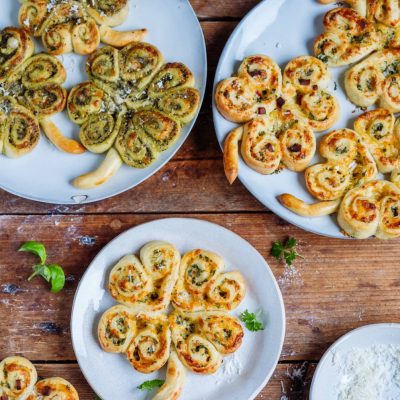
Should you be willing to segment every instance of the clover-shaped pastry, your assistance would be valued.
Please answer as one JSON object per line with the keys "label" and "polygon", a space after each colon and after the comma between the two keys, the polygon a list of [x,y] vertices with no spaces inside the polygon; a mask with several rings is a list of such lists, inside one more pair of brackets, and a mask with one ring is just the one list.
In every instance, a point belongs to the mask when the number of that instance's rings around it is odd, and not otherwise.
{"label": "clover-shaped pastry", "polygon": [[[380,42],[380,48],[400,48],[400,19],[399,8],[400,8],[398,0],[347,0],[343,2],[346,3],[360,14],[360,16],[366,18],[375,25],[375,28],[379,36]],[[320,0],[320,3],[327,4],[336,2],[336,0]]]}
{"label": "clover-shaped pastry", "polygon": [[67,381],[58,377],[43,379],[37,382],[38,377],[36,369],[30,361],[22,357],[16,356],[12,356],[4,359],[0,364],[0,399],[9,400],[49,400],[53,399],[74,400],[79,400],[79,396],[75,388]]}
{"label": "clover-shaped pastry", "polygon": [[126,305],[139,307],[141,311],[163,311],[169,306],[171,294],[178,275],[180,260],[180,255],[174,246],[165,242],[155,241],[147,244],[140,251],[140,259],[134,255],[125,255],[113,268],[110,274],[108,288],[110,293],[116,301]]}
{"label": "clover-shaped pastry", "polygon": [[324,163],[316,164],[307,168],[305,172],[305,180],[308,191],[317,199],[323,202],[310,205],[306,204],[301,200],[289,194],[284,194],[280,196],[280,200],[283,205],[294,212],[301,215],[308,216],[318,216],[330,214],[336,211],[341,199],[345,194],[349,190],[355,186],[361,185],[376,178],[378,171],[374,160],[367,147],[355,131],[348,129],[340,129],[325,135],[320,144],[320,154],[328,160]]}
{"label": "clover-shaped pastry", "polygon": [[363,114],[356,119],[354,123],[354,128],[361,137],[373,156],[380,172],[385,173],[390,173],[400,168],[400,131],[399,122],[389,110],[381,108]]}
{"label": "clover-shaped pastry", "polygon": [[214,253],[199,249],[195,249],[185,254],[181,260],[178,279],[176,283],[172,297],[172,302],[175,308],[186,311],[231,310],[237,308],[245,296],[245,286],[244,279],[241,273],[237,271],[224,273],[225,267],[224,261],[221,257]]}
{"label": "clover-shaped pastry", "polygon": [[66,72],[63,66],[55,57],[45,54],[34,54],[34,43],[24,29],[10,27],[3,29],[0,33],[0,147],[5,155],[12,157],[22,156],[33,150],[39,142],[40,136],[40,124],[48,138],[59,148],[68,152],[77,153],[84,151],[83,147],[73,140],[65,139],[49,119],[53,115],[62,111],[66,105],[67,91],[61,85],[66,81]]}
{"label": "clover-shaped pastry", "polygon": [[340,226],[346,234],[352,237],[363,239],[373,236],[383,239],[388,239],[400,236],[400,189],[392,183],[387,181],[378,181],[374,180],[351,190],[346,194],[340,206],[338,217],[338,222]]}
{"label": "clover-shaped pastry", "polygon": [[[98,336],[101,347],[107,352],[125,354],[134,369],[145,374],[159,370],[168,362],[167,379],[154,398],[158,400],[168,400],[179,397],[185,381],[185,367],[196,373],[209,374],[216,372],[221,365],[224,356],[236,351],[241,345],[244,334],[243,329],[238,319],[230,315],[225,311],[236,309],[245,296],[245,284],[242,275],[236,271],[226,273],[223,259],[214,253],[199,249],[190,251],[184,255],[180,263],[178,281],[175,267],[176,261],[179,265],[180,256],[172,245],[157,241],[148,243],[141,249],[140,254],[143,266],[135,256],[129,256],[129,262],[120,262],[112,269],[108,286],[111,294],[116,300],[125,303],[116,305],[104,312],[98,324]],[[161,274],[164,279],[175,284],[171,300],[174,310],[169,316],[158,311],[166,311],[170,301],[158,300],[159,292],[153,290],[165,285],[165,281],[156,279]],[[169,284],[163,299],[169,299],[173,287]],[[148,279],[148,270],[154,271],[155,279]],[[117,286],[119,293],[114,292]],[[164,308],[159,306],[161,301]]]}
{"label": "clover-shaped pastry", "polygon": [[179,356],[185,366],[194,372],[202,374],[211,374],[217,371],[222,363],[222,355],[226,355],[235,352],[241,345],[244,334],[242,326],[237,319],[222,312],[211,312],[189,313],[176,310],[169,316],[172,334],[172,340]]}
{"label": "clover-shaped pastry", "polygon": [[351,64],[360,60],[378,48],[379,44],[379,36],[375,28],[374,24],[367,19],[362,17],[358,12],[350,8],[335,8],[327,13],[324,18],[324,22],[325,32],[316,38],[314,44],[314,53],[319,59],[328,65],[333,67]]}
{"label": "clover-shaped pastry", "polygon": [[96,153],[109,152],[104,162],[97,171],[78,178],[74,183],[78,188],[92,188],[104,183],[119,169],[123,162],[133,168],[145,168],[157,159],[160,153],[169,148],[179,138],[183,126],[194,118],[200,104],[200,93],[193,87],[195,82],[192,72],[182,63],[164,63],[162,54],[155,46],[140,42],[133,42],[119,50],[109,46],[99,49],[88,58],[86,68],[90,81],[79,84],[71,90],[68,100],[68,110],[71,120],[80,126],[80,138],[83,145],[89,150]]}
{"label": "clover-shaped pastry", "polygon": [[294,171],[301,171],[309,164],[314,155],[316,147],[315,137],[311,128],[307,122],[301,118],[295,118],[290,111],[286,112],[277,109],[265,116],[256,118],[235,129],[227,136],[224,146],[224,161],[225,173],[230,183],[233,183],[238,174],[238,165],[239,143],[241,141],[240,149],[243,159],[247,165],[262,174],[272,174],[280,168],[284,166]]}
{"label": "clover-shaped pastry", "polygon": [[276,108],[276,100],[281,96],[282,82],[282,75],[279,66],[269,57],[262,55],[253,55],[244,59],[239,68],[237,76],[226,79],[220,82],[216,88],[215,97],[216,105],[220,113],[227,119],[233,122],[241,123],[246,122],[260,115],[264,115]]}
{"label": "clover-shaped pastry", "polygon": [[283,96],[287,102],[282,106],[283,110],[288,110],[297,118],[306,120],[313,129],[318,132],[329,129],[338,119],[340,110],[339,105],[335,97],[326,90],[332,78],[331,74],[325,64],[316,58],[311,56],[300,56],[290,61],[285,68],[283,75]]}
{"label": "clover-shaped pastry", "polygon": [[399,92],[400,86],[400,50],[383,50],[374,53],[364,60],[347,71],[345,77],[345,89],[350,101],[359,106],[366,107],[372,106],[373,104],[378,103],[380,107],[385,108],[393,112],[400,112],[400,96]]}
{"label": "clover-shaped pastry", "polygon": [[54,55],[58,55],[74,51],[79,54],[91,54],[99,45],[100,39],[105,43],[117,46],[122,46],[134,40],[141,40],[145,34],[146,30],[127,32],[115,32],[109,27],[122,24],[128,15],[128,4],[127,0],[23,0],[19,13],[19,24],[35,37],[40,37],[47,52]]}

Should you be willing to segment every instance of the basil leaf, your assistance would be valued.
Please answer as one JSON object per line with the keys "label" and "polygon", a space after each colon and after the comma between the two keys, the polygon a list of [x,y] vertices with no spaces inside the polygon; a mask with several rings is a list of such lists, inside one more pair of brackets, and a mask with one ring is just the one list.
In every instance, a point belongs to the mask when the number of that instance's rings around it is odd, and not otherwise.
{"label": "basil leaf", "polygon": [[28,241],[22,245],[18,251],[26,252],[30,252],[40,257],[41,263],[41,264],[45,264],[46,260],[46,252],[45,248],[43,244],[35,241]]}
{"label": "basil leaf", "polygon": [[63,269],[59,265],[55,264],[52,264],[48,266],[48,267],[50,274],[51,291],[54,293],[58,293],[59,292],[64,288],[65,282],[65,274]]}
{"label": "basil leaf", "polygon": [[29,276],[28,281],[31,281],[34,277],[39,276],[43,277],[47,282],[49,282],[51,278],[51,274],[49,269],[47,266],[43,265],[34,265],[33,268],[34,272]]}
{"label": "basil leaf", "polygon": [[143,382],[142,384],[137,387],[138,389],[143,390],[151,390],[155,388],[161,387],[164,383],[166,381],[158,379],[153,379],[155,380],[151,380]]}

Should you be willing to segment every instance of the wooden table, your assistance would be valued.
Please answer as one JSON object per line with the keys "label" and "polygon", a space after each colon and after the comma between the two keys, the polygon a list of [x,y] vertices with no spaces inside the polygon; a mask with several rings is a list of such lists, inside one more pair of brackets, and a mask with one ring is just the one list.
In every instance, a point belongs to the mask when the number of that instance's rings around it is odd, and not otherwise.
{"label": "wooden table", "polygon": [[[323,238],[297,229],[269,212],[249,194],[239,182],[230,187],[224,177],[220,151],[215,138],[211,115],[211,92],[209,88],[206,101],[195,129],[175,158],[153,177],[133,190],[99,203],[70,207],[30,202],[0,191],[0,314],[2,337],[0,344],[0,358],[15,354],[22,354],[35,362],[41,376],[60,375],[71,381],[77,388],[83,400],[94,399],[94,395],[79,370],[70,340],[70,310],[75,290],[84,271],[98,251],[115,236],[133,226],[167,216],[190,216],[218,223],[237,233],[253,244],[267,260],[279,282],[285,301],[287,317],[287,333],[279,365],[272,379],[257,399],[280,400],[308,399],[307,390],[315,365],[330,344],[349,330],[368,323],[400,321],[400,280],[398,239],[386,242],[374,240],[356,242]],[[258,0],[191,0],[203,27],[207,43],[209,60],[209,87],[212,82],[217,61],[227,38],[243,15],[257,4]],[[32,239],[45,242],[50,260],[60,263],[69,277],[65,289],[60,295],[51,294],[41,280],[27,281],[32,263],[32,256],[16,252],[21,243]],[[283,239],[291,234],[300,241],[300,251],[306,259],[296,262],[296,271],[289,271],[270,256],[271,242]]]}

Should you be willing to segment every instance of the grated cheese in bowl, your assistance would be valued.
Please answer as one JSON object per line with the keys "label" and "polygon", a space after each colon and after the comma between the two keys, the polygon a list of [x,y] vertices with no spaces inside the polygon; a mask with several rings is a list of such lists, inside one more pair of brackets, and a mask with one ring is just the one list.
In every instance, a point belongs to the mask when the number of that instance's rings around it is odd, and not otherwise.
{"label": "grated cheese in bowl", "polygon": [[341,350],[334,353],[332,362],[339,374],[339,384],[336,390],[335,398],[338,400],[400,400],[400,346],[379,344],[364,348],[353,348],[347,351]]}

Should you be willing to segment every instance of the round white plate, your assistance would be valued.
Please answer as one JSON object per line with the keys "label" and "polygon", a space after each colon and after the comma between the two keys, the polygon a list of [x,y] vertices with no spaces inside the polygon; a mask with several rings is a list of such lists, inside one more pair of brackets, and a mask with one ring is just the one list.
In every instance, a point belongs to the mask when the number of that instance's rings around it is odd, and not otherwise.
{"label": "round white plate", "polygon": [[[72,155],[60,152],[46,140],[43,135],[37,148],[27,156],[13,160],[0,155],[0,187],[19,196],[38,201],[61,204],[87,203],[110,197],[134,187],[155,173],[177,152],[188,136],[195,122],[195,118],[189,125],[185,127],[181,136],[171,148],[163,153],[155,163],[143,170],[131,168],[125,165],[110,181],[98,188],[84,191],[75,188],[70,184],[74,178],[95,168],[104,159],[104,155],[97,155],[88,152],[82,155]],[[206,85],[207,69],[207,61],[205,43],[203,33],[197,18],[188,0],[129,0],[130,11],[129,16],[123,25],[116,27],[117,31],[148,27],[149,33],[145,40],[157,46],[163,54],[166,61],[182,61],[194,72],[197,87],[200,91],[203,100]],[[87,79],[84,67],[87,57],[74,54],[68,54],[60,57],[67,71],[67,81],[65,86],[68,90]],[[14,0],[1,1],[0,28],[18,25],[17,17],[20,3]],[[79,126],[70,121],[66,111],[52,118],[64,134],[69,137],[79,138]],[[35,40],[37,52],[42,50],[40,41]]]}
{"label": "round white plate", "polygon": [[348,351],[354,348],[366,348],[375,345],[386,345],[390,344],[400,346],[400,324],[383,323],[377,324],[367,325],[356,329],[346,334],[339,339],[329,348],[320,361],[314,374],[310,391],[310,400],[337,400],[337,394],[335,395],[340,383],[338,368],[334,360],[335,354]]}
{"label": "round white plate", "polygon": [[[227,43],[220,59],[215,78],[215,84],[236,72],[240,63],[246,56],[259,53],[271,56],[283,69],[291,59],[301,55],[313,55],[312,45],[316,36],[323,32],[322,20],[326,12],[334,8],[334,4],[322,6],[317,0],[265,0],[253,9],[236,28]],[[308,231],[332,237],[344,238],[336,222],[336,216],[331,217],[307,218],[296,215],[281,205],[277,199],[280,194],[287,192],[307,201],[313,202],[317,201],[307,192],[304,181],[304,174],[286,170],[278,174],[266,176],[260,174],[251,169],[240,158],[239,163],[239,178],[249,191],[263,204],[282,218]],[[353,121],[361,112],[346,99],[343,87],[343,73],[347,67],[331,68],[333,78],[328,90],[339,100],[341,107],[341,118],[330,130],[347,127],[353,129]],[[221,146],[226,136],[236,125],[224,119],[213,104],[214,123],[218,140]],[[320,158],[316,156],[312,163],[319,162]],[[317,139],[321,138],[324,133],[317,133]]]}
{"label": "round white plate", "polygon": [[246,309],[252,312],[262,309],[266,330],[253,333],[246,330],[242,346],[235,354],[225,358],[223,365],[215,375],[205,376],[190,373],[181,400],[252,400],[269,380],[277,364],[283,344],[285,328],[285,312],[281,294],[272,272],[263,258],[249,243],[227,229],[205,221],[193,219],[162,219],[135,227],[122,234],[108,244],[95,258],[82,278],[76,293],[72,310],[71,325],[73,347],[81,369],[90,385],[103,400],[130,399],[147,399],[146,394],[135,388],[145,380],[165,377],[165,366],[161,371],[148,375],[142,374],[134,370],[123,355],[105,353],[101,348],[97,339],[97,325],[101,314],[116,303],[106,290],[106,286],[110,269],[124,255],[132,252],[137,253],[142,246],[152,240],[164,240],[173,243],[182,254],[197,247],[218,253],[225,259],[227,271],[237,269],[243,273],[247,284],[247,293],[242,305],[230,314],[237,316]]}

